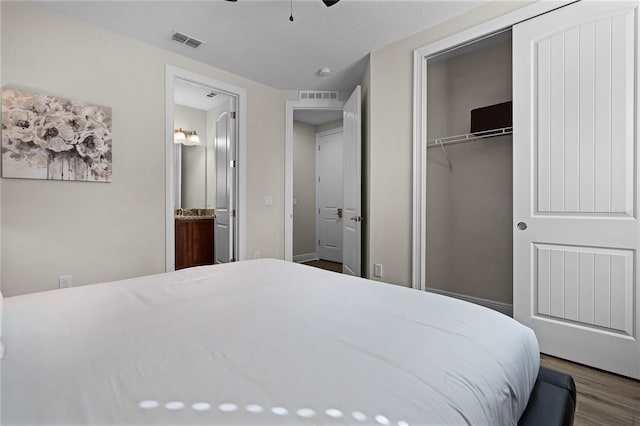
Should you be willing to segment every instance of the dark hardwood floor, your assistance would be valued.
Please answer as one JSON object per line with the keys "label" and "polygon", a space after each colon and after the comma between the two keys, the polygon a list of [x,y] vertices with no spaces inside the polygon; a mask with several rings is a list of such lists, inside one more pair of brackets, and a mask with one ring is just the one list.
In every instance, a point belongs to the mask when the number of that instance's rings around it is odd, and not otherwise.
{"label": "dark hardwood floor", "polygon": [[336,272],[342,273],[342,263],[335,262],[324,260],[315,260],[307,262],[302,263],[302,264],[314,267],[331,271]]}
{"label": "dark hardwood floor", "polygon": [[640,381],[635,380],[598,370],[543,354],[541,358],[541,365],[553,369],[569,374],[574,378],[577,390],[577,405],[574,426],[617,425],[615,426],[640,425]]}

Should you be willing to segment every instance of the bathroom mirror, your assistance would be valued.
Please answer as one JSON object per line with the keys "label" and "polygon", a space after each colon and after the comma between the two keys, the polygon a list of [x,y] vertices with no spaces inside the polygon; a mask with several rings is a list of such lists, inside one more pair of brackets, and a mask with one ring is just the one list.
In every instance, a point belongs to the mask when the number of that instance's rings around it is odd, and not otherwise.
{"label": "bathroom mirror", "polygon": [[175,174],[175,209],[209,209],[214,208],[214,203],[216,172],[214,141],[216,120],[221,112],[228,109],[230,97],[224,94],[214,92],[210,88],[176,78],[174,88],[174,122],[175,162],[174,166]]}

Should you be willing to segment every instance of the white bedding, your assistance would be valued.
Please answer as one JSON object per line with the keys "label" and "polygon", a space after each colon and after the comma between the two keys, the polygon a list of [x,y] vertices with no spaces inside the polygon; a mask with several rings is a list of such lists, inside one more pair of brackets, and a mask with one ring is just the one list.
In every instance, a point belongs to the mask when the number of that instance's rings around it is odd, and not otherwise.
{"label": "white bedding", "polygon": [[343,424],[440,425],[449,424],[500,425],[515,424],[526,405],[539,368],[538,345],[532,331],[500,313],[451,298],[342,275],[292,263],[267,259],[196,268],[128,280],[5,298],[3,341],[6,351],[2,364],[2,424]]}

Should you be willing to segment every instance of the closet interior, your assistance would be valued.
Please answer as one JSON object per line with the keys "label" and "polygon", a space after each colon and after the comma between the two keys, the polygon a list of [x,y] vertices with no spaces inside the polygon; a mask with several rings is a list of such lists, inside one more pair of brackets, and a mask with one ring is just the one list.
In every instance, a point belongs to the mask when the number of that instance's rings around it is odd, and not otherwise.
{"label": "closet interior", "polygon": [[511,116],[512,72],[511,31],[509,30],[428,58],[427,74],[427,142],[426,221],[427,225],[426,282],[428,290],[465,298],[474,298],[506,305],[512,305],[513,257],[512,216],[513,198],[512,120]]}

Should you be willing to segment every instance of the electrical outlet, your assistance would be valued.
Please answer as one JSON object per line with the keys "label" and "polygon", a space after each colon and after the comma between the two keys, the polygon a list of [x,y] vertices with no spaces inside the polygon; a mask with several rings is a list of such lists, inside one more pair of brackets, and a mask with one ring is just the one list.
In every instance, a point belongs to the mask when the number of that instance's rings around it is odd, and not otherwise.
{"label": "electrical outlet", "polygon": [[68,288],[72,287],[72,276],[70,275],[59,276],[59,288]]}
{"label": "electrical outlet", "polygon": [[375,265],[374,263],[374,276],[377,277],[382,277],[383,266],[380,264],[376,263]]}

